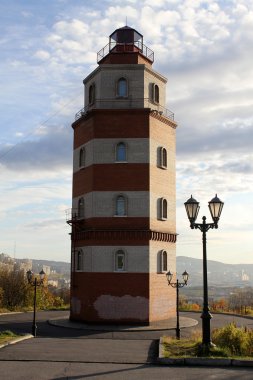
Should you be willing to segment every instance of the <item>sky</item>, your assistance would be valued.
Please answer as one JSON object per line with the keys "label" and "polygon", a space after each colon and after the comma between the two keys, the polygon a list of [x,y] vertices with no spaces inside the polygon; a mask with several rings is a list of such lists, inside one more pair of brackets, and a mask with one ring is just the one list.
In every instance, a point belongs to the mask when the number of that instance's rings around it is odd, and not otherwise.
{"label": "sky", "polygon": [[178,123],[177,134],[177,255],[202,258],[202,239],[200,230],[191,230],[183,204],[191,195],[200,202],[199,223],[204,214],[211,223],[208,202],[216,195],[225,203],[218,228],[207,232],[207,259],[230,263],[253,263],[253,33],[253,0],[100,0],[0,0],[0,87],[0,251],[18,258],[50,259],[60,261],[70,261],[70,228],[65,221],[65,210],[71,208],[72,176],[72,125],[75,113],[83,107],[83,79],[97,67],[96,53],[108,43],[108,37],[117,28],[127,25],[133,27],[144,36],[144,43],[155,52],[154,69],[168,78],[166,107],[175,113],[175,119]]}

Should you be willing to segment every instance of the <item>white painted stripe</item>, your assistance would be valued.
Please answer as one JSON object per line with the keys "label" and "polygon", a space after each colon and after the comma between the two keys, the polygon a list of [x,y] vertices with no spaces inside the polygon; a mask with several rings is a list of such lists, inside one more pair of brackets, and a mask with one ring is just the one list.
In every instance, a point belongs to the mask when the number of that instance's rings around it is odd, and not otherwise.
{"label": "white painted stripe", "polygon": [[85,246],[76,248],[76,251],[81,251],[82,255],[81,268],[80,272],[101,272],[118,273],[115,269],[115,255],[118,250],[124,251],[125,255],[125,272],[130,273],[159,273],[164,275],[161,270],[161,254],[162,250],[166,250],[168,259],[167,266],[169,268],[175,273],[175,244],[163,242],[150,242],[150,244],[145,246]]}

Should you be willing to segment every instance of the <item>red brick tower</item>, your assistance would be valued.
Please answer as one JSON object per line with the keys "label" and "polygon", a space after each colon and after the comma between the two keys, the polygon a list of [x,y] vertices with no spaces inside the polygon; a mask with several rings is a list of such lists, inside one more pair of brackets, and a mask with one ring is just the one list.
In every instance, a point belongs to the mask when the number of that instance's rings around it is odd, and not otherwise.
{"label": "red brick tower", "polygon": [[73,206],[67,222],[72,225],[71,288],[71,319],[90,322],[111,323],[149,323],[165,319],[175,315],[175,291],[168,286],[165,274],[168,269],[175,271],[176,231],[175,200],[175,140],[176,124],[172,113],[165,108],[166,78],[152,69],[154,53],[144,45],[142,35],[135,30],[127,26],[114,31],[109,38],[109,44],[98,53],[98,67],[83,81],[85,88],[85,101],[84,108],[76,114],[76,119],[72,126],[74,131],[73,188]]}

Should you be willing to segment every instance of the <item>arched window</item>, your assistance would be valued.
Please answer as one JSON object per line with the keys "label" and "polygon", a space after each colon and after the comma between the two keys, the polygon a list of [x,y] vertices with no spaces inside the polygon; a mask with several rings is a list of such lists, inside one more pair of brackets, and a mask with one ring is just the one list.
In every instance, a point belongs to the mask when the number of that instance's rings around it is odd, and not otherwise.
{"label": "arched window", "polygon": [[164,148],[162,148],[162,158],[161,156],[162,160],[162,166],[165,168],[167,168],[167,150]]}
{"label": "arched window", "polygon": [[126,198],[123,196],[121,195],[116,198],[116,215],[119,216],[125,216],[126,214]]}
{"label": "arched window", "polygon": [[155,103],[159,103],[159,88],[157,84],[153,83],[152,86],[152,101]]}
{"label": "arched window", "polygon": [[78,218],[84,218],[84,199],[83,197],[79,199],[78,202]]}
{"label": "arched window", "polygon": [[162,146],[159,150],[159,157],[158,159],[160,168],[166,169],[167,167],[167,150],[163,147]]}
{"label": "arched window", "polygon": [[76,270],[82,270],[82,263],[83,255],[82,250],[81,250],[77,252],[76,259]]}
{"label": "arched window", "polygon": [[123,77],[119,79],[117,83],[117,96],[120,97],[127,97],[127,80]]}
{"label": "arched window", "polygon": [[121,142],[117,144],[116,149],[116,161],[119,162],[123,161],[124,163],[127,159],[126,154],[126,147],[125,143]]}
{"label": "arched window", "polygon": [[155,85],[154,88],[154,101],[157,103],[159,103],[159,89],[158,85]]}
{"label": "arched window", "polygon": [[84,167],[85,165],[85,149],[86,148],[82,147],[79,152],[79,167]]}
{"label": "arched window", "polygon": [[126,263],[125,252],[122,250],[118,250],[115,254],[115,271],[125,271],[126,269]]}
{"label": "arched window", "polygon": [[163,272],[167,272],[167,252],[163,250],[161,252],[161,271]]}
{"label": "arched window", "polygon": [[93,82],[89,87],[89,103],[90,105],[94,103],[95,99],[95,85]]}
{"label": "arched window", "polygon": [[166,220],[167,218],[167,200],[164,198],[160,198],[160,219],[162,220]]}

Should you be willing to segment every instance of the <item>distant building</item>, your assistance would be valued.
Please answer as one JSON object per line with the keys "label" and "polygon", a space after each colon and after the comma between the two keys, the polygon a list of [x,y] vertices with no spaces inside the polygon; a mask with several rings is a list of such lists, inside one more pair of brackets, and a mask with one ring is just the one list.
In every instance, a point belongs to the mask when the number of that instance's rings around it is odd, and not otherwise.
{"label": "distant building", "polygon": [[242,270],[241,276],[241,280],[244,281],[249,281],[250,279],[249,275],[244,272],[244,270]]}
{"label": "distant building", "polygon": [[30,271],[32,267],[32,260],[28,259],[22,259],[24,260],[15,262],[15,269],[18,270],[23,270],[26,275],[26,273],[29,269]]}
{"label": "distant building", "polygon": [[48,285],[55,287],[58,287],[58,280],[48,280],[47,282],[47,286]]}
{"label": "distant building", "polygon": [[42,269],[45,273],[48,277],[49,276],[51,272],[51,267],[46,265],[44,265],[43,264]]}

